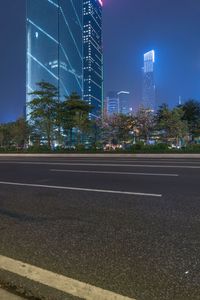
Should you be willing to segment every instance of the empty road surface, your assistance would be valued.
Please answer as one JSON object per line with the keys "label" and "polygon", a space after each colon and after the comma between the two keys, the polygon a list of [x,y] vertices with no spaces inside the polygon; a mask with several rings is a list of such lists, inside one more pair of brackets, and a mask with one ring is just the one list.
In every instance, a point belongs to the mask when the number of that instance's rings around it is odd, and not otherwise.
{"label": "empty road surface", "polygon": [[68,299],[115,300],[129,299],[140,300],[200,300],[200,159],[173,159],[117,158],[113,156],[109,158],[22,158],[0,158],[0,283],[7,283],[27,296],[33,296],[38,299],[49,299],[64,300]]}

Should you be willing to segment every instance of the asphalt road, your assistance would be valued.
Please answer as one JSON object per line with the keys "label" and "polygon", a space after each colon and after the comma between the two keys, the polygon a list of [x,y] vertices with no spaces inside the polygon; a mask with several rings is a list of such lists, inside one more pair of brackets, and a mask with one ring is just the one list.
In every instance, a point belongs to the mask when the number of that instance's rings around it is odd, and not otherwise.
{"label": "asphalt road", "polygon": [[[200,159],[146,159],[116,158],[107,158],[0,158],[0,255],[15,259],[92,285],[122,295],[139,300],[200,300]],[[12,285],[20,285],[25,290],[30,290],[38,296],[43,294],[48,295],[47,299],[76,299],[62,294],[57,295],[49,288],[32,288],[32,282],[21,279],[1,270],[0,275],[0,280],[11,281]]]}

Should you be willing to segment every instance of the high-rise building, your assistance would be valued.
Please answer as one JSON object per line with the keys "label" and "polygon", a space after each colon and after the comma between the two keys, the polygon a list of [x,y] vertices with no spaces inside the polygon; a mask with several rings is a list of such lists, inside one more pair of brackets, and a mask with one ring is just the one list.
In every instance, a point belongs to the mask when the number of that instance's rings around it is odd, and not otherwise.
{"label": "high-rise building", "polygon": [[83,65],[84,69],[83,74],[83,82],[84,100],[85,100],[94,107],[91,117],[92,118],[100,117],[103,111],[103,65],[102,42],[102,8],[103,2],[100,0],[83,0]]}
{"label": "high-rise building", "polygon": [[113,91],[111,92],[109,92],[106,99],[107,109],[107,114],[108,116],[112,116],[114,114],[119,114],[120,112],[119,102],[119,98],[117,92]]}
{"label": "high-rise building", "polygon": [[68,96],[71,92],[75,91],[82,96],[83,89],[82,78],[83,61],[82,58],[82,9],[80,5],[80,0],[67,1],[65,0],[43,1],[39,0],[27,0],[27,92],[30,92],[36,88],[36,83],[42,80],[47,81],[57,86],[61,101],[64,96]]}
{"label": "high-rise building", "polygon": [[121,91],[116,94],[118,94],[119,102],[119,111],[121,114],[128,115],[130,113],[129,108],[129,102],[128,95],[130,95],[130,92],[126,91]]}
{"label": "high-rise building", "polygon": [[101,29],[102,17],[102,2],[98,0],[27,0],[27,93],[36,89],[36,83],[43,80],[53,84],[59,89],[59,97],[61,101],[73,92],[77,92],[84,100],[93,105],[93,111],[91,115],[100,117],[102,110],[102,98],[103,73],[102,68],[103,64],[102,51],[102,33]]}
{"label": "high-rise building", "polygon": [[154,71],[155,55],[155,51],[153,50],[150,51],[144,54],[144,59],[143,78],[143,106],[148,109],[155,110],[156,99],[155,92],[155,76]]}

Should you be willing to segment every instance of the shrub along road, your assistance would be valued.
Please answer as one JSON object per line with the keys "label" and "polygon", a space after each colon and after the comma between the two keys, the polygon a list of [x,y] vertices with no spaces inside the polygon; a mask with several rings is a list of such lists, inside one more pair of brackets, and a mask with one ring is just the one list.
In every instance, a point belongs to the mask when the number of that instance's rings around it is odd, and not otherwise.
{"label": "shrub along road", "polygon": [[26,294],[48,299],[108,299],[165,300],[199,300],[200,290],[200,239],[200,187],[199,183],[200,173],[200,159],[122,158],[30,158],[6,158],[0,157],[0,281],[9,282],[11,286],[17,286]]}

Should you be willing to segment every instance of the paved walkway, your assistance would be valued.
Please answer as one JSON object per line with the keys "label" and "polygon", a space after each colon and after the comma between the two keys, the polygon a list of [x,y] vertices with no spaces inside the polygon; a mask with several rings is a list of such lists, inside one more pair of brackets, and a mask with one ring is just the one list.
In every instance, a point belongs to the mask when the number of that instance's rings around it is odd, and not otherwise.
{"label": "paved walkway", "polygon": [[12,294],[7,291],[0,288],[0,299],[3,300],[24,300],[24,298],[22,298],[13,294]]}

